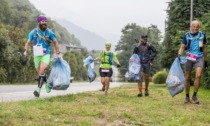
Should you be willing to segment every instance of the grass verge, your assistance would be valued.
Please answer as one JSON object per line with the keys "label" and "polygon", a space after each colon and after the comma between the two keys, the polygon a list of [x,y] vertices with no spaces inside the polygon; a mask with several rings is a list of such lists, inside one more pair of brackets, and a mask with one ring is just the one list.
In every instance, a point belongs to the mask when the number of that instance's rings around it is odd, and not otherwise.
{"label": "grass verge", "polygon": [[[120,87],[111,89],[110,88],[108,96],[106,96],[100,91],[90,92],[71,95],[61,96],[44,99],[40,98],[40,99],[26,101],[14,102],[0,103],[0,125],[3,126],[13,125],[18,126],[26,125],[31,126],[41,125],[50,126],[66,125],[77,126],[124,126],[134,125],[139,126],[205,126],[210,125],[210,94],[209,90],[201,88],[199,89],[198,96],[200,103],[199,105],[193,104],[184,104],[183,102],[185,97],[184,93],[179,94],[172,98],[169,93],[165,85],[150,85],[150,97],[137,97],[138,90],[137,89],[137,84],[131,83],[133,84],[125,84]],[[193,89],[191,86],[191,90]]]}

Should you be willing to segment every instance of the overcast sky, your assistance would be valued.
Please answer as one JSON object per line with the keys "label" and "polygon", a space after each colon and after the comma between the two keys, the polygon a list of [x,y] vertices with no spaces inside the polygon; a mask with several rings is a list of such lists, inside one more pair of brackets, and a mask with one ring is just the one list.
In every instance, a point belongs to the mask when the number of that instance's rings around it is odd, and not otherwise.
{"label": "overcast sky", "polygon": [[165,21],[167,15],[165,11],[168,5],[166,2],[171,0],[28,0],[34,4],[37,9],[44,13],[48,16],[54,18],[60,18],[68,20],[81,27],[88,30],[96,33],[113,34],[121,35],[121,30],[126,24],[131,23],[135,23],[140,26],[147,27],[151,24],[157,25],[160,30],[161,30],[162,34],[164,33]]}

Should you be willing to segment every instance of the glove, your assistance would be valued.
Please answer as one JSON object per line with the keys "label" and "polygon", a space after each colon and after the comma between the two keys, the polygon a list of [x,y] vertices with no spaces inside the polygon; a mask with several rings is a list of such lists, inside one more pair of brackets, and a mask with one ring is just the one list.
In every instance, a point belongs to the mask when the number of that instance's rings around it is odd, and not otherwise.
{"label": "glove", "polygon": [[151,62],[153,62],[154,58],[151,58]]}
{"label": "glove", "polygon": [[117,68],[121,67],[121,65],[119,64],[117,64]]}
{"label": "glove", "polygon": [[182,56],[179,54],[178,53],[177,57],[179,61],[181,61],[180,57]]}
{"label": "glove", "polygon": [[139,51],[138,47],[135,47],[133,52],[134,54],[138,54],[139,52]]}
{"label": "glove", "polygon": [[204,68],[207,69],[208,68],[208,64],[206,60],[204,63]]}

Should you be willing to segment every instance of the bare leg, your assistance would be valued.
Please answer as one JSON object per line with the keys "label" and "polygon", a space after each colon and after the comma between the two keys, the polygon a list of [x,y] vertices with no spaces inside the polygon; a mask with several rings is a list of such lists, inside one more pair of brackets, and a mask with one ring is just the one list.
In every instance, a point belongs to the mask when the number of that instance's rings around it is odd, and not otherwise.
{"label": "bare leg", "polygon": [[102,87],[102,91],[105,91],[105,77],[101,77],[101,82],[103,86]]}
{"label": "bare leg", "polygon": [[196,67],[196,72],[194,84],[194,92],[197,92],[200,84],[201,75],[202,71],[202,68],[198,67],[197,69]]}
{"label": "bare leg", "polygon": [[190,88],[190,81],[191,75],[191,71],[185,71],[185,79],[186,77],[185,90],[186,94],[189,94]]}

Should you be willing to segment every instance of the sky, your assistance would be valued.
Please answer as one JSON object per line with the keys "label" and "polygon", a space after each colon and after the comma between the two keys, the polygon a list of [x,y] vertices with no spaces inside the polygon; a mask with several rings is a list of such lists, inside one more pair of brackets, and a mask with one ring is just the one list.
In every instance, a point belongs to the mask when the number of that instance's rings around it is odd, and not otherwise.
{"label": "sky", "polygon": [[29,0],[36,8],[48,16],[52,18],[58,18],[68,20],[81,27],[88,30],[96,33],[109,34],[121,35],[121,30],[129,23],[135,23],[143,27],[148,27],[152,24],[157,25],[164,36],[165,22],[167,15],[165,11],[168,5],[167,2],[171,0]]}

